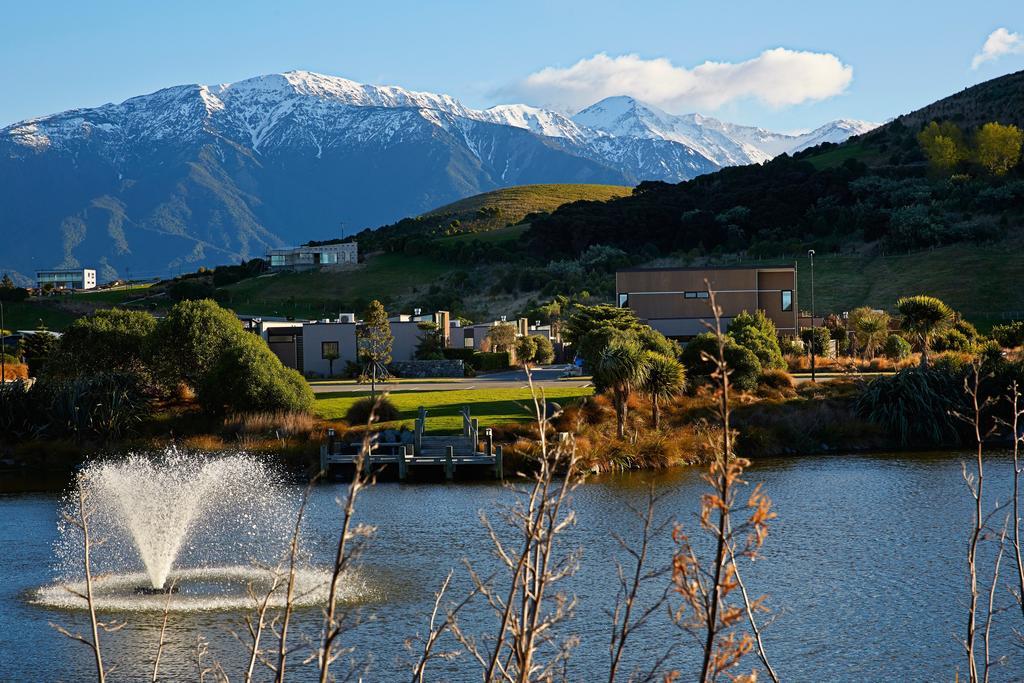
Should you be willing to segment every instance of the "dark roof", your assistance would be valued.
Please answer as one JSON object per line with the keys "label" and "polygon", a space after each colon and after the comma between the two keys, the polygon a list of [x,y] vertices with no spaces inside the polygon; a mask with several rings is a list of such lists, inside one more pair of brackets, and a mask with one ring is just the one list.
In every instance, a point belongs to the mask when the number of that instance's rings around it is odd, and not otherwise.
{"label": "dark roof", "polygon": [[646,268],[628,268],[619,270],[616,272],[649,272],[672,271],[706,271],[729,270],[755,270],[778,269],[791,269],[796,270],[796,263],[782,264],[772,264],[725,266],[689,267],[668,267]]}

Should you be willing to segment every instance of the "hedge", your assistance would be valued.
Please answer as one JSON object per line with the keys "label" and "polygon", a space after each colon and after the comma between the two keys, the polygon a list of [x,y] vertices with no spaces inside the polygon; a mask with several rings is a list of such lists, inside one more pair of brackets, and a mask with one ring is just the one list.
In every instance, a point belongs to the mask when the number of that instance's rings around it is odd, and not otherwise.
{"label": "hedge", "polygon": [[475,370],[484,372],[489,371],[508,369],[510,365],[510,354],[507,352],[475,352],[472,357],[471,364]]}

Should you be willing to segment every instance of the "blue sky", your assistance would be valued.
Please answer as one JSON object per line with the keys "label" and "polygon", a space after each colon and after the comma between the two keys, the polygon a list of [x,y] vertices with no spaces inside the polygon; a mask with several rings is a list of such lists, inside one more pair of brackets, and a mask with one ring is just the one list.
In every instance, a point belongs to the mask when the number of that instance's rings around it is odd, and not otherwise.
{"label": "blue sky", "polygon": [[[815,2],[639,1],[456,2],[391,0],[371,3],[297,1],[197,2],[153,3],[112,1],[100,2],[6,3],[0,54],[0,125],[80,106],[93,106],[177,84],[228,82],[260,74],[301,68],[368,82],[448,93],[475,107],[517,100],[539,105],[579,103],[594,82],[596,99],[616,89],[634,89],[674,113],[696,110],[732,121],[784,130],[807,128],[838,117],[883,120],[995,76],[1024,69],[1024,3],[1019,0],[975,2]],[[989,58],[971,68],[986,39],[1001,27],[1007,29],[990,42]],[[724,67],[693,70],[707,61],[723,63]],[[547,67],[546,77],[528,78]]]}

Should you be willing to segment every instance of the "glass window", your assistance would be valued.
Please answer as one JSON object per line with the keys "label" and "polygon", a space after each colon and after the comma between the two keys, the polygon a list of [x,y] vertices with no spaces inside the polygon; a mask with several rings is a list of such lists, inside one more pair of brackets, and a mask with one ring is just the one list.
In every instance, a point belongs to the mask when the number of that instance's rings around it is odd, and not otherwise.
{"label": "glass window", "polygon": [[793,293],[792,290],[781,290],[781,311],[791,311],[793,307],[793,303],[792,298]]}
{"label": "glass window", "polygon": [[332,264],[337,263],[337,253],[329,252],[323,252],[320,257],[320,264]]}
{"label": "glass window", "polygon": [[322,342],[322,359],[329,359],[329,357],[339,358],[339,343],[335,341],[333,342]]}
{"label": "glass window", "polygon": [[618,293],[618,303],[619,307],[627,307],[629,303],[629,293]]}
{"label": "glass window", "polygon": [[697,292],[697,298],[700,299],[708,299],[709,297],[709,292],[705,291],[701,291]]}
{"label": "glass window", "polygon": [[684,298],[687,299],[693,299],[697,298],[697,292],[691,291],[686,291],[684,294]]}

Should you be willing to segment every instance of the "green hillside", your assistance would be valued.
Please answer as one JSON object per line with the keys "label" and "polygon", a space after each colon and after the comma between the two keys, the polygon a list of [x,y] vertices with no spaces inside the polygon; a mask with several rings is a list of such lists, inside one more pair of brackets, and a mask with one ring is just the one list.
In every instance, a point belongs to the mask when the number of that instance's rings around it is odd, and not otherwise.
{"label": "green hillside", "polygon": [[392,224],[362,231],[353,237],[360,243],[360,250],[364,253],[381,250],[399,252],[411,238],[439,237],[472,233],[482,233],[518,224],[549,213],[564,205],[579,201],[602,202],[629,195],[632,191],[631,187],[615,185],[573,184],[539,184],[503,188],[476,195],[442,206],[418,216],[406,218]]}
{"label": "green hillside", "polygon": [[461,232],[478,232],[517,223],[531,213],[550,212],[564,204],[576,201],[603,201],[631,194],[632,187],[613,185],[564,184],[547,184],[543,185],[527,185],[500,189],[472,196],[435,209],[423,215],[427,218],[439,217],[443,220],[459,220],[463,223]]}

